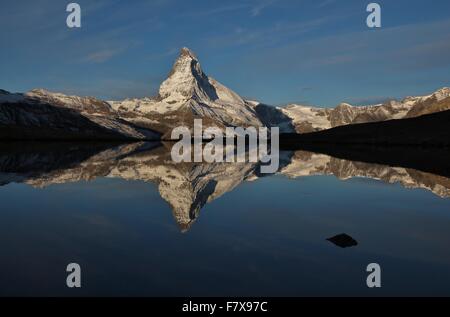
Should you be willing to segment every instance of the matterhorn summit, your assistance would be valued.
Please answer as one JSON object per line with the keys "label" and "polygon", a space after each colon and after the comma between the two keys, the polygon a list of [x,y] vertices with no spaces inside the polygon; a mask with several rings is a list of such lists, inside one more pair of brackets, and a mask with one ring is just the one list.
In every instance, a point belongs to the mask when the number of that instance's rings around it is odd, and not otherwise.
{"label": "matterhorn summit", "polygon": [[215,126],[221,128],[229,126],[241,126],[245,127],[252,126],[258,127],[263,125],[250,103],[246,101],[233,91],[212,78],[208,77],[203,71],[199,61],[195,54],[187,48],[182,48],[167,78],[160,86],[158,96],[154,98],[132,99],[121,101],[113,101],[109,103],[127,120],[154,128],[163,133],[169,132],[173,127],[183,124],[192,127],[194,118],[203,118],[205,126]]}
{"label": "matterhorn summit", "polygon": [[182,48],[180,54],[173,67],[168,77],[161,85],[159,91],[159,95],[161,99],[169,103],[180,103],[188,101],[189,99],[204,100],[214,100],[218,99],[217,95],[214,88],[210,83],[208,77],[203,72],[197,58],[194,53],[187,48]]}

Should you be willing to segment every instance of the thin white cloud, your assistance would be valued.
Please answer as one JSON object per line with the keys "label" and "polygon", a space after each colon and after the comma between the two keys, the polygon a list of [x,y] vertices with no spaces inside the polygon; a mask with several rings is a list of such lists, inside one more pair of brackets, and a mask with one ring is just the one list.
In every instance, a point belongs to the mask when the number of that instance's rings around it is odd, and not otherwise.
{"label": "thin white cloud", "polygon": [[258,2],[261,2],[252,8],[250,12],[252,17],[255,17],[260,15],[264,9],[265,9],[274,4],[278,0],[263,0]]}
{"label": "thin white cloud", "polygon": [[240,27],[235,28],[234,32],[227,34],[217,34],[206,39],[209,46],[216,48],[231,47],[245,45],[251,45],[254,47],[261,45],[266,46],[271,46],[286,38],[293,37],[307,33],[321,27],[331,21],[329,17],[325,17],[320,18],[308,21],[292,22],[279,22],[264,28],[252,29],[247,29]]}
{"label": "thin white cloud", "polygon": [[217,7],[204,9],[205,10],[198,10],[187,12],[182,13],[178,16],[185,17],[200,17],[209,16],[226,13],[249,8],[249,5],[241,3],[242,4],[234,4]]}
{"label": "thin white cloud", "polygon": [[450,20],[443,20],[426,23],[405,25],[383,29],[376,32],[366,30],[323,37],[295,43],[291,42],[285,45],[278,45],[260,52],[256,56],[252,56],[247,62],[252,63],[257,63],[259,68],[263,67],[270,67],[279,70],[291,71],[306,68],[326,68],[340,65],[347,68],[349,64],[354,66],[353,70],[362,69],[362,66],[368,67],[372,65],[380,65],[376,69],[377,71],[396,72],[401,68],[410,71],[414,71],[421,68],[447,67],[450,63],[448,37],[448,32],[443,31],[449,29]]}
{"label": "thin white cloud", "polygon": [[85,62],[96,63],[101,63],[105,62],[109,60],[115,56],[118,55],[123,52],[123,49],[103,49],[105,50],[96,51],[89,54],[84,60]]}
{"label": "thin white cloud", "polygon": [[336,2],[336,0],[324,0],[318,4],[318,7],[321,8],[325,7],[332,4]]}

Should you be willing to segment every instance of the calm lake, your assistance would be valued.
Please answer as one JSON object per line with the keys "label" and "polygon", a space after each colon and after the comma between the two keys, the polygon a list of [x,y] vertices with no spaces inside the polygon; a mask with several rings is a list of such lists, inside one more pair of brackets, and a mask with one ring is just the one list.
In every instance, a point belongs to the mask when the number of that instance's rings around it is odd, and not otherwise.
{"label": "calm lake", "polygon": [[[174,163],[170,157],[170,146],[146,143],[126,144],[45,144],[25,143],[0,146],[0,296],[265,296],[358,295],[365,296],[450,295],[450,181],[448,177],[415,169],[354,161],[301,150],[282,151],[280,168],[275,175],[263,175],[256,163]],[[74,262],[81,266],[82,288],[70,290],[66,285],[66,265]],[[366,284],[368,263],[378,263],[381,267],[382,288],[370,289]],[[342,233],[354,239],[358,245],[347,246],[327,240]]]}

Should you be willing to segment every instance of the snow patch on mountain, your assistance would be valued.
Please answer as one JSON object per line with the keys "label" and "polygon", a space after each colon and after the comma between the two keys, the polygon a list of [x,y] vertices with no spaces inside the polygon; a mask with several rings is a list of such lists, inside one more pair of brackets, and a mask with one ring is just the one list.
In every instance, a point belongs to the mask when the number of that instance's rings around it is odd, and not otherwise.
{"label": "snow patch on mountain", "polygon": [[93,115],[110,115],[114,116],[115,112],[109,103],[98,99],[94,97],[83,97],[66,95],[61,93],[50,92],[50,91],[43,89],[35,89],[25,94],[25,97],[31,100],[35,101],[39,103],[45,103],[57,106],[73,109],[78,111],[82,113],[87,113]]}
{"label": "snow patch on mountain", "polygon": [[[329,112],[327,109],[317,108],[300,105],[288,105],[280,110],[287,116],[292,119],[294,126],[298,126],[302,124],[302,123],[310,125],[311,131],[318,130],[322,130],[331,128],[331,123],[329,117]],[[307,129],[306,125],[303,130]]]}
{"label": "snow patch on mountain", "polygon": [[412,97],[407,97],[400,101],[392,100],[382,104],[363,106],[356,106],[346,103],[342,103],[334,108],[325,108],[311,107],[295,104],[291,104],[285,107],[277,107],[277,109],[286,115],[293,125],[297,133],[305,133],[323,130],[343,125],[360,123],[384,121],[395,119],[402,119],[408,117],[412,109],[416,107],[427,107],[429,102],[438,101],[442,101],[450,96],[450,89],[445,87],[429,95]]}
{"label": "snow patch on mountain", "polygon": [[78,134],[80,138],[87,137],[88,133],[90,138],[96,138],[94,129],[103,129],[105,133],[110,133],[111,139],[114,134],[124,137],[138,139],[159,139],[159,134],[151,130],[137,127],[125,121],[119,117],[117,113],[108,103],[92,97],[86,97],[70,96],[59,93],[55,93],[42,89],[35,89],[24,94],[12,94],[5,91],[0,91],[0,123],[8,127],[20,127],[24,132],[28,129],[40,129],[45,136],[52,131],[61,131],[61,136],[66,132],[70,135]]}

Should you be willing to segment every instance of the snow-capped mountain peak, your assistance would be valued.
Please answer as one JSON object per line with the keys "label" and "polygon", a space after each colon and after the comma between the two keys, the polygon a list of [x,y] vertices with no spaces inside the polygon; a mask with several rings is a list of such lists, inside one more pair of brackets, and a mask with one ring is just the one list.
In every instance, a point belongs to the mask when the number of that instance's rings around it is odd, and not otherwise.
{"label": "snow-capped mountain peak", "polygon": [[200,99],[207,99],[214,100],[218,98],[214,93],[214,89],[208,80],[208,78],[203,72],[200,64],[194,53],[187,48],[182,48],[179,56],[175,62],[168,77],[161,85],[159,91],[159,95],[161,99],[169,103],[177,103],[185,101],[191,98]]}
{"label": "snow-capped mountain peak", "polygon": [[207,118],[207,125],[220,127],[229,126],[263,126],[252,106],[241,98],[238,94],[217,81],[207,76],[203,71],[199,61],[195,54],[187,48],[182,48],[167,78],[160,86],[158,98],[154,99],[149,98],[110,102],[113,108],[119,111],[125,119],[141,122],[145,119],[153,121],[147,123],[156,126],[166,126],[164,133],[174,124],[186,123],[190,126],[194,117]]}

